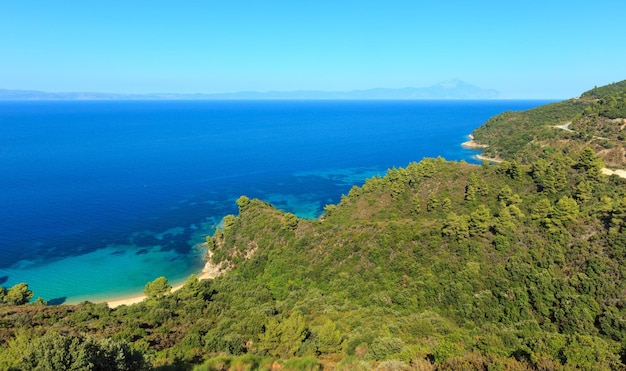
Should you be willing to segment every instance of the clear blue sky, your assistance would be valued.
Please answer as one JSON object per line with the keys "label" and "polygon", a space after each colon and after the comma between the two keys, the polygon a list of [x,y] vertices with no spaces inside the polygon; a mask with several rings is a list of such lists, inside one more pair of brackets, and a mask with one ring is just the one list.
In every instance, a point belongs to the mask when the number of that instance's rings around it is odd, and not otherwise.
{"label": "clear blue sky", "polygon": [[423,87],[456,78],[481,87],[496,89],[506,98],[571,98],[592,87],[626,79],[626,2],[615,0],[484,1],[480,0],[397,1],[251,0],[157,1],[18,0],[0,2],[0,88],[59,91],[210,93],[252,90],[349,90],[375,88]]}

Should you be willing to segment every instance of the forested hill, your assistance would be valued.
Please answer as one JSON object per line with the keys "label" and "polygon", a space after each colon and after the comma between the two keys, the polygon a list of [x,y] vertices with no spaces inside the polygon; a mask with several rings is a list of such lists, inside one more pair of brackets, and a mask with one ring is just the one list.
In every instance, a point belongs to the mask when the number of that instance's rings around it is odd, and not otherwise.
{"label": "forested hill", "polygon": [[[353,187],[338,205],[329,205],[319,220],[302,220],[259,199],[238,198],[239,213],[225,217],[222,229],[206,239],[214,263],[229,270],[215,280],[199,281],[192,276],[182,289],[168,295],[164,279],[146,286],[150,298],[139,304],[111,309],[105,304],[0,306],[0,369],[98,369],[179,369],[218,370],[225,369],[452,370],[475,369],[517,370],[624,369],[626,358],[626,180],[600,172],[604,164],[589,147],[570,146],[565,154],[555,146],[532,154],[532,145],[520,145],[521,150],[500,164],[479,166],[430,158],[367,180],[362,187]],[[605,106],[597,97],[616,86],[589,91],[580,100],[596,100],[585,107]],[[0,299],[7,303],[17,294],[1,292]],[[592,115],[582,110],[578,122]],[[496,150],[496,136],[489,149]],[[496,119],[499,130],[506,128]]]}
{"label": "forested hill", "polygon": [[603,159],[608,167],[626,168],[626,152],[624,148],[626,137],[626,80],[620,82],[593,89],[584,93],[578,98],[550,104],[526,111],[518,112],[505,112],[492,118],[473,132],[475,142],[489,146],[485,151],[485,155],[495,158],[514,159],[524,162],[529,162],[553,151],[577,151],[587,146],[591,148]]}
{"label": "forested hill", "polygon": [[[573,158],[559,156],[540,160],[528,166],[507,161],[497,166],[477,166],[427,159],[403,169],[391,169],[385,177],[369,179],[361,188],[354,187],[338,206],[330,206],[320,221],[298,220],[260,201],[241,198],[239,217],[230,217],[225,229],[214,236],[215,260],[235,267],[230,276],[268,288],[277,313],[256,319],[266,325],[252,349],[285,358],[307,353],[313,345],[323,357],[339,360],[348,355],[370,361],[397,360],[418,365],[430,360],[440,369],[493,363],[505,367],[557,369],[562,366],[621,368],[622,341],[626,340],[625,322],[626,204],[624,181],[616,177],[607,178],[599,173],[600,162],[588,150]],[[321,333],[329,328],[341,334],[341,345],[324,355],[325,339]],[[301,339],[287,333],[296,319],[306,330]],[[273,344],[267,344],[267,332],[272,331]]]}

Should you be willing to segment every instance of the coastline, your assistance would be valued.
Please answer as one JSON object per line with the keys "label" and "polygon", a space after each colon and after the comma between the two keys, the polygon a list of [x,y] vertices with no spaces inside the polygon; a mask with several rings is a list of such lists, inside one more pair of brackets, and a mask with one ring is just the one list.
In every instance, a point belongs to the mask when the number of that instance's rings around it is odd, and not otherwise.
{"label": "coastline", "polygon": [[474,156],[474,157],[480,160],[496,163],[500,163],[504,161],[503,160],[495,158],[487,157],[480,154],[478,154]]}
{"label": "coastline", "polygon": [[[626,178],[626,170],[622,169],[610,169],[605,167],[600,170],[605,175],[609,176],[611,175],[615,175],[622,178]],[[471,134],[467,136],[471,139],[470,140],[461,144],[464,147],[472,149],[483,149],[488,147],[488,145],[479,144],[473,141],[473,137]],[[504,160],[501,159],[488,157],[481,154],[478,154],[473,157],[479,160],[491,162],[496,163],[502,163]],[[554,126],[564,130],[573,131],[567,127],[572,123],[570,122],[560,126]]]}
{"label": "coastline", "polygon": [[469,134],[468,137],[471,140],[461,143],[461,146],[472,149],[483,149],[488,147],[488,145],[476,143],[472,134]]}
{"label": "coastline", "polygon": [[[130,305],[140,303],[148,297],[142,292],[137,292],[139,293],[118,297],[113,297],[94,301],[94,303],[106,303],[111,308],[115,308],[124,305]],[[216,265],[211,262],[211,253],[209,252],[208,258],[201,272],[197,276],[198,280],[214,279],[223,273],[225,270]],[[170,293],[174,292],[180,289],[184,286],[185,282],[182,282],[172,286]]]}
{"label": "coastline", "polygon": [[[488,146],[489,145],[476,143],[472,134],[469,134],[467,137],[471,140],[461,143],[461,146],[470,149],[478,150],[480,149],[484,149],[488,147]],[[481,151],[481,154],[477,154],[473,156],[475,158],[482,161],[486,161],[494,163],[500,163],[504,161],[502,159],[487,157],[488,156],[483,156]]]}

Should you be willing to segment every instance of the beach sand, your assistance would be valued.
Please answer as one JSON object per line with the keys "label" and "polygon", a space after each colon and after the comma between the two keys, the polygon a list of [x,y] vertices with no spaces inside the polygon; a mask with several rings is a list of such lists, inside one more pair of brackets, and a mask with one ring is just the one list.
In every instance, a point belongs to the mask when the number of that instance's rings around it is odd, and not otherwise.
{"label": "beach sand", "polygon": [[466,148],[475,149],[481,149],[489,147],[487,146],[489,145],[480,144],[475,142],[474,139],[473,135],[469,134],[468,137],[471,140],[462,143],[461,145]]}
{"label": "beach sand", "polygon": [[626,178],[626,170],[620,169],[614,170],[606,168],[602,168],[601,170],[603,174],[604,174],[608,176],[612,175],[616,175],[623,178]]}
{"label": "beach sand", "polygon": [[487,157],[479,154],[474,157],[480,160],[492,162],[496,163],[500,163],[504,161],[503,160],[494,158]]}
{"label": "beach sand", "polygon": [[[137,293],[136,295],[132,295],[123,297],[114,298],[98,301],[95,302],[100,303],[106,302],[110,308],[115,308],[122,305],[130,305],[139,303],[146,299],[146,295],[142,293]],[[196,277],[200,280],[208,279],[212,279],[218,276],[225,271],[211,262],[209,256],[209,260],[205,265],[201,273]],[[184,286],[184,282],[173,286],[170,292],[174,292],[180,289]]]}

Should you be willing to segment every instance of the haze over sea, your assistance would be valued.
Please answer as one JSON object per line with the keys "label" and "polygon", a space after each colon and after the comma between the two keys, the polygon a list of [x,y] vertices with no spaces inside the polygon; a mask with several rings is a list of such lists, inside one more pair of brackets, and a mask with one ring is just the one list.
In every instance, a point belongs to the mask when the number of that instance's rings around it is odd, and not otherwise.
{"label": "haze over sea", "polygon": [[171,283],[181,282],[201,270],[205,251],[199,246],[227,214],[236,214],[235,200],[242,194],[262,199],[304,218],[318,218],[326,204],[336,203],[354,185],[361,185],[366,178],[429,156],[479,163],[471,157],[478,153],[460,146],[470,132],[494,115],[507,110],[523,110],[543,104],[547,101],[489,101],[44,101],[0,102],[0,284],[5,287],[26,281],[36,296],[54,303],[99,300],[141,292],[146,282],[165,275]]}

